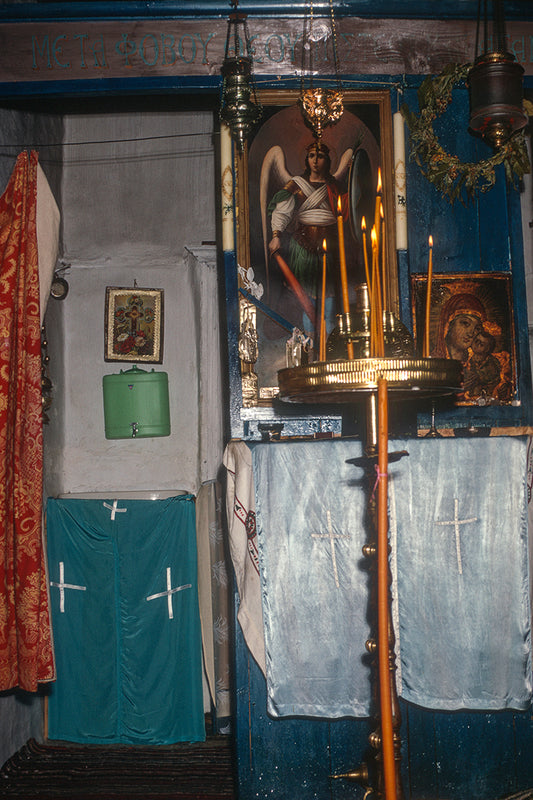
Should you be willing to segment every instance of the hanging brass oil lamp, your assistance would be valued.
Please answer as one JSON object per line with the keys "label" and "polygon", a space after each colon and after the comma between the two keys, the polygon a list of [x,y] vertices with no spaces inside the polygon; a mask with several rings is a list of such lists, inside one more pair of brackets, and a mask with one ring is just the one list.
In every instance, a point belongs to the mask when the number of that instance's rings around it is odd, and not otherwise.
{"label": "hanging brass oil lamp", "polygon": [[221,69],[223,80],[220,119],[228,125],[232,136],[240,152],[244,150],[246,140],[253,126],[261,117],[262,109],[257,100],[253,75],[253,62],[250,39],[248,34],[247,17],[237,11],[238,0],[232,0],[233,12],[229,15],[224,59]]}
{"label": "hanging brass oil lamp", "polygon": [[[479,0],[476,37],[475,60],[467,79],[470,95],[470,130],[481,137],[496,150],[513,134],[526,126],[528,119],[523,109],[523,68],[506,48],[505,20],[503,10],[503,0],[492,0],[492,19],[488,13],[488,0]],[[480,32],[483,17],[483,51],[478,55]]]}

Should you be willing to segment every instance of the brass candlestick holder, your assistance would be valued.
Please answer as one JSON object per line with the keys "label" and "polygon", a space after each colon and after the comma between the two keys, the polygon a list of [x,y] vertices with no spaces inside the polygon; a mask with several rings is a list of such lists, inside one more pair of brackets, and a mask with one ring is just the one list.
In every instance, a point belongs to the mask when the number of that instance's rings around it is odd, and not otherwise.
{"label": "brass candlestick holder", "polygon": [[[370,310],[367,284],[359,284],[356,288],[356,300],[350,312],[337,315],[337,325],[326,340],[326,361],[316,361],[303,366],[287,368],[278,372],[279,397],[285,402],[304,403],[350,403],[377,390],[378,379],[382,377],[387,380],[389,392],[394,396],[432,397],[454,393],[460,390],[462,383],[462,363],[456,360],[439,358],[420,358],[416,356],[413,340],[405,325],[391,311],[384,311],[382,315],[384,346],[384,357],[372,357]],[[354,358],[347,358],[348,342],[352,345]]]}
{"label": "brass candlestick holder", "polygon": [[[369,538],[363,552],[371,564],[370,616],[376,620],[376,632],[366,644],[372,659],[373,698],[377,727],[368,738],[375,757],[374,762],[331,777],[361,783],[366,790],[385,800],[404,800],[400,771],[401,762],[400,709],[396,686],[395,635],[391,612],[390,569],[388,562],[388,526],[386,507],[387,470],[382,465],[403,457],[407,452],[388,453],[388,400],[410,397],[434,398],[459,392],[462,387],[462,363],[451,359],[417,358],[408,331],[389,312],[383,312],[383,334],[385,356],[371,357],[369,310],[367,302],[368,294],[366,288],[359,291],[359,302],[349,314],[339,315],[337,328],[329,338],[326,352],[331,359],[279,370],[278,379],[281,400],[292,403],[354,403],[362,398],[366,403],[366,439],[363,457],[348,462],[364,468],[368,493],[367,518]],[[374,492],[376,472],[385,480],[385,488],[378,491],[380,509],[378,514]],[[348,341],[355,358],[345,358]],[[386,662],[386,676],[382,673]]]}

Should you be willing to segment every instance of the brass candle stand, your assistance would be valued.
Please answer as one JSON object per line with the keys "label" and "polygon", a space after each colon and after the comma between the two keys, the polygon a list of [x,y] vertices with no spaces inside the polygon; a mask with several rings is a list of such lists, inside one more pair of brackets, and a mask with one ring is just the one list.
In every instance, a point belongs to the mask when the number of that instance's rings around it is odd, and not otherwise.
{"label": "brass candle stand", "polygon": [[334,344],[337,350],[351,340],[353,353],[362,357],[350,359],[338,358],[280,370],[278,374],[280,399],[286,402],[309,404],[326,403],[354,403],[364,400],[366,414],[364,456],[347,461],[364,469],[368,494],[367,509],[368,542],[363,549],[364,556],[369,559],[371,585],[368,609],[376,627],[366,645],[371,658],[372,692],[374,718],[377,725],[368,738],[374,758],[354,769],[331,777],[360,783],[366,790],[365,797],[380,798],[384,800],[404,800],[400,771],[401,764],[400,707],[396,688],[395,637],[391,611],[391,575],[389,563],[387,500],[387,464],[408,454],[404,451],[388,453],[388,399],[434,397],[454,394],[462,388],[462,364],[456,360],[414,357],[412,345],[405,337],[405,331],[385,312],[383,320],[387,356],[370,358],[369,328],[364,316],[354,320],[347,315],[341,316]]}

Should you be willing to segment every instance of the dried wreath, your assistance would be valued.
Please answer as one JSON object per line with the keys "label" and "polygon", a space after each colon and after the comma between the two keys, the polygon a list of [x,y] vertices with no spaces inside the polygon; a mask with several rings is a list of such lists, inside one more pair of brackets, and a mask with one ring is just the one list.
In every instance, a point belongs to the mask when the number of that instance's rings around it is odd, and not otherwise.
{"label": "dried wreath", "polygon": [[[426,177],[450,203],[462,198],[463,189],[468,196],[473,197],[476,191],[486,192],[496,183],[496,166],[503,164],[507,179],[512,183],[531,171],[524,132],[516,132],[491,157],[475,163],[461,161],[458,156],[447,153],[440,143],[433,129],[433,121],[445,112],[451,101],[453,88],[465,80],[473,64],[448,64],[438,76],[429,76],[422,82],[417,93],[420,110],[418,115],[411,111],[405,103],[400,109],[410,132],[411,156],[418,164]],[[525,100],[524,109],[531,117],[533,105]]]}

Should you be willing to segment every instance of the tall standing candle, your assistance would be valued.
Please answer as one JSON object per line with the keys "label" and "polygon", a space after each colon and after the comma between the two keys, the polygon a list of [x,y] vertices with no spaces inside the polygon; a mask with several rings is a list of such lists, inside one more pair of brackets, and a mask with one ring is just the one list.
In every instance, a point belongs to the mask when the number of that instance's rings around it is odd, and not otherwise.
{"label": "tall standing candle", "polygon": [[364,215],[361,221],[361,225],[363,244],[364,261],[366,282],[367,282],[368,291],[369,299],[371,295],[371,283],[369,270],[368,259],[367,245],[366,236],[366,221]]}
{"label": "tall standing candle", "polygon": [[[344,314],[346,314],[348,320],[350,311],[349,304],[349,298],[347,274],[344,234],[344,228],[341,198],[339,194],[337,205],[337,222],[339,246],[340,272],[343,309]],[[347,343],[348,358],[353,360],[354,356],[353,343],[350,339]]]}
{"label": "tall standing candle", "polygon": [[326,333],[325,310],[326,286],[327,247],[326,239],[324,239],[322,244],[323,248],[323,258],[322,281],[321,307],[320,318],[320,334],[319,357],[320,361],[326,361]]}
{"label": "tall standing candle", "polygon": [[371,232],[372,246],[372,290],[371,313],[371,355],[375,357],[380,357],[384,355],[383,334],[382,316],[383,316],[381,295],[381,291],[379,269],[379,249],[376,230],[374,225]]}
{"label": "tall standing candle", "polygon": [[[388,302],[388,277],[387,272],[386,249],[386,238],[383,233],[380,238],[381,244],[382,276],[382,286],[383,306],[383,310],[387,310]],[[380,223],[382,231],[384,230],[384,216],[383,205],[381,202],[380,207]]]}
{"label": "tall standing candle", "polygon": [[370,350],[372,358],[376,356],[376,303],[375,290],[377,285],[376,280],[377,247],[375,226],[372,226],[371,233],[372,262],[371,293],[371,301],[370,305],[371,309],[371,322]]}
{"label": "tall standing candle", "polygon": [[405,250],[408,246],[406,191],[405,139],[405,124],[402,113],[398,111],[393,116],[394,148],[395,208],[396,230],[396,248],[399,250]]}
{"label": "tall standing candle", "polygon": [[395,759],[389,642],[391,621],[390,621],[388,516],[388,387],[386,379],[379,377],[378,383],[378,481],[377,538],[378,628],[378,663],[381,733],[381,746],[384,790],[384,800],[398,800],[397,788]]}
{"label": "tall standing candle", "polygon": [[221,208],[223,209],[222,224],[222,243],[224,252],[234,251],[234,206],[232,141],[229,127],[225,123],[221,123],[220,128],[221,194]]}
{"label": "tall standing candle", "polygon": [[382,169],[378,168],[378,175],[376,195],[375,205],[374,222],[374,226],[376,230],[378,246],[379,246],[379,235],[380,213],[381,200],[382,192],[382,187],[381,170]]}
{"label": "tall standing candle", "polygon": [[376,303],[376,323],[377,345],[377,351],[376,355],[379,357],[384,357],[384,342],[383,319],[383,293],[382,289],[379,265],[379,245],[376,252],[376,287],[375,291]]}
{"label": "tall standing candle", "polygon": [[430,316],[431,294],[432,283],[433,261],[433,239],[431,235],[429,237],[429,253],[428,264],[427,283],[426,298],[425,319],[424,334],[423,357],[429,357],[430,353]]}

